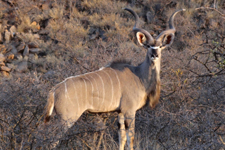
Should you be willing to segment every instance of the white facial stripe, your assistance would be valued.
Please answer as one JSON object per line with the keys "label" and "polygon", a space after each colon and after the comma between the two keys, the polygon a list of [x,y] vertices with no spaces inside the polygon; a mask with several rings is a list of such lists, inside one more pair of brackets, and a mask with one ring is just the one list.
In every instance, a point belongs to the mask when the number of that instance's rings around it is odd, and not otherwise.
{"label": "white facial stripe", "polygon": [[155,49],[159,49],[161,47],[157,46],[150,46],[150,48]]}

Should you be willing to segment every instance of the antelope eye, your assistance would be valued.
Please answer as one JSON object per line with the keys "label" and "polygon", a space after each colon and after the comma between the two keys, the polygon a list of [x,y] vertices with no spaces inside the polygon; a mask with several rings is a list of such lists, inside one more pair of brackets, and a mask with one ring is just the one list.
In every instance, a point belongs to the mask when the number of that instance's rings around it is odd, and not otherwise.
{"label": "antelope eye", "polygon": [[145,44],[144,47],[146,48],[150,48],[152,46]]}

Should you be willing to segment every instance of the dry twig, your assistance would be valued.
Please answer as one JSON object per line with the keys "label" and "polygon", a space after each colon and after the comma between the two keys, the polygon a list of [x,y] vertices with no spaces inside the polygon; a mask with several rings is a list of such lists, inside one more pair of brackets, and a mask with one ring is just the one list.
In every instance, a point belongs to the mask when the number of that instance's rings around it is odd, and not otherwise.
{"label": "dry twig", "polygon": [[209,7],[199,7],[194,9],[197,10],[204,9],[211,10],[215,11],[221,15],[224,20],[225,18],[225,14],[224,14],[215,8]]}

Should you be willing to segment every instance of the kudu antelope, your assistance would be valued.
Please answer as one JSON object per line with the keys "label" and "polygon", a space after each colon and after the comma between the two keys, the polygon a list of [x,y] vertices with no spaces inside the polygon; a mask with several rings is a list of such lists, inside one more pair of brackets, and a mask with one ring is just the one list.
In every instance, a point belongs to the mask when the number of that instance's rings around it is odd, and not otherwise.
{"label": "kudu antelope", "polygon": [[102,69],[81,75],[69,77],[62,82],[53,87],[49,94],[46,110],[45,122],[48,122],[52,114],[53,110],[58,114],[63,122],[64,122],[67,129],[71,127],[83,113],[84,111],[95,112],[103,112],[118,111],[119,113],[118,118],[119,126],[119,149],[122,150],[127,142],[129,149],[133,149],[135,118],[135,112],[149,102],[150,107],[154,107],[158,103],[160,96],[160,72],[161,50],[172,44],[174,37],[175,30],[174,23],[174,16],[179,12],[184,10],[184,8],[173,13],[169,21],[169,29],[165,30],[154,39],[148,31],[138,28],[137,26],[139,19],[138,15],[132,9],[124,8],[128,11],[135,17],[135,23],[133,30],[136,35],[138,43],[147,49],[146,59],[138,66],[132,66],[129,64],[118,62],[114,62]]}

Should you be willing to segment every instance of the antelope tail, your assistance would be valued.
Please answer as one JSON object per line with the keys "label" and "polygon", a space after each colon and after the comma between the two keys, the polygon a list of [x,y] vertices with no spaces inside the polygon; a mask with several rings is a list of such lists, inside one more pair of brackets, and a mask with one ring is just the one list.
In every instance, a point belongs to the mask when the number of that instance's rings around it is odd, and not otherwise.
{"label": "antelope tail", "polygon": [[54,93],[55,92],[51,91],[48,96],[48,101],[46,107],[46,113],[44,123],[45,123],[49,122],[50,118],[50,117],[52,114],[54,106]]}

